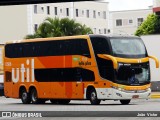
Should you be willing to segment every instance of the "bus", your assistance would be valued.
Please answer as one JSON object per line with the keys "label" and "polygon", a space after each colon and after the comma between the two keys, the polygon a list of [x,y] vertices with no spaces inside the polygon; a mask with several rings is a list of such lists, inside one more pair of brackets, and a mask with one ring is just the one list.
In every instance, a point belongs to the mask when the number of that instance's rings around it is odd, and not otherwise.
{"label": "bus", "polygon": [[4,53],[4,92],[6,97],[13,98],[17,98],[21,99],[22,103],[27,104],[31,103],[36,104],[44,103],[48,100],[54,104],[68,104],[72,100],[90,100],[90,103],[94,105],[100,104],[101,100],[119,100],[121,104],[125,105],[130,103],[131,99],[149,99],[151,92],[150,69],[149,58],[153,59],[157,68],[159,67],[159,63],[156,57],[148,55],[146,48],[141,38],[132,36],[99,35],[79,35],[75,36],[70,36],[47,38],[40,38],[25,40],[12,41],[5,44]]}

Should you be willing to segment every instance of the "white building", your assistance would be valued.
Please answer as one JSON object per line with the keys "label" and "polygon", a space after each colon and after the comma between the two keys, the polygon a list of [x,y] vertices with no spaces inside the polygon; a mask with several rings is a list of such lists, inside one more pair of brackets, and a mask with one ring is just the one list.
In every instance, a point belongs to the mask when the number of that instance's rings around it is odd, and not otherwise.
{"label": "white building", "polygon": [[153,12],[154,12],[158,15],[160,15],[160,0],[153,0]]}
{"label": "white building", "polygon": [[[2,44],[9,40],[15,40],[22,39],[28,34],[34,34],[35,30],[38,28],[39,24],[43,22],[45,18],[50,17],[54,18],[55,17],[62,18],[67,17],[75,20],[91,28],[95,34],[109,34],[107,33],[126,34],[133,35],[137,29],[140,24],[145,20],[148,15],[148,14],[152,13],[152,8],[147,9],[133,10],[117,11],[113,11],[109,12],[108,6],[108,2],[92,1],[86,1],[84,2],[76,2],[56,3],[40,4],[30,5],[26,5],[6,6],[0,7],[1,22],[0,23],[1,28],[0,31],[0,44]],[[153,10],[158,10],[159,2],[160,0],[155,0]]]}
{"label": "white building", "polygon": [[0,44],[4,43],[9,40],[13,40],[22,39],[28,34],[33,34],[38,27],[40,23],[41,23],[48,17],[53,17],[51,18],[57,17],[62,18],[67,17],[73,19],[74,19],[78,22],[84,24],[92,29],[94,33],[99,34],[107,34],[108,26],[108,19],[109,13],[108,6],[108,2],[91,1],[87,1],[85,2],[81,2],[51,3],[46,4],[26,5],[6,6],[0,7],[1,22],[0,23],[1,28],[0,31]]}
{"label": "white building", "polygon": [[110,29],[111,33],[116,34],[114,33],[123,34],[134,35],[135,32],[141,23],[146,19],[149,14],[153,13],[151,8],[147,9],[133,10],[116,11],[111,11],[110,14]]}

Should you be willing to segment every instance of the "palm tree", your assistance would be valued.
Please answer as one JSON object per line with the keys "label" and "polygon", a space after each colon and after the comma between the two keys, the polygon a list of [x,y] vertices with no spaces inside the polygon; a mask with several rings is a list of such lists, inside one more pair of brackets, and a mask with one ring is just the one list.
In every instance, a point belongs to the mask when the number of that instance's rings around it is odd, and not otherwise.
{"label": "palm tree", "polygon": [[28,38],[38,38],[42,37],[40,38],[52,37],[67,36],[78,35],[91,34],[93,33],[91,29],[92,28],[90,28],[85,25],[83,25],[79,23],[72,19],[71,20],[68,18],[58,19],[60,18],[54,18],[54,19],[49,17],[45,19],[43,23],[40,24],[36,32],[34,32],[36,33],[32,35],[28,35],[24,38],[30,39]]}

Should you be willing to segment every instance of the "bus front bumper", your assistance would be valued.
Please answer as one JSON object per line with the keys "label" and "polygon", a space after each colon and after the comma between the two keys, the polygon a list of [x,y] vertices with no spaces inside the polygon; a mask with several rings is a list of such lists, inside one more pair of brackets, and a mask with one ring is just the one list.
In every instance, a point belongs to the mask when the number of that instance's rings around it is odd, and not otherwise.
{"label": "bus front bumper", "polygon": [[112,99],[116,100],[127,99],[146,99],[150,98],[151,93],[151,89],[149,87],[148,90],[142,91],[143,90],[139,91],[122,91],[117,89],[111,88],[97,88],[96,90],[98,99]]}

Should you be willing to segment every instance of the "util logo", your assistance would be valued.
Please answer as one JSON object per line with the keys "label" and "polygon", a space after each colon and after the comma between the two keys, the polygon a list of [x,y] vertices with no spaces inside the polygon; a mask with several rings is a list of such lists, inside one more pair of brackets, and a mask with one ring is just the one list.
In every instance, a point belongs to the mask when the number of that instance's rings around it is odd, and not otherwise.
{"label": "util logo", "polygon": [[[12,80],[14,83],[18,83],[16,82],[20,81],[20,75],[21,77],[21,82],[34,82],[34,59],[28,60],[30,59],[27,59],[25,65],[26,63],[26,67],[25,69],[24,64],[21,64],[21,68],[12,68]],[[26,74],[26,78],[24,78],[25,76]]]}

